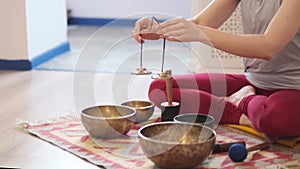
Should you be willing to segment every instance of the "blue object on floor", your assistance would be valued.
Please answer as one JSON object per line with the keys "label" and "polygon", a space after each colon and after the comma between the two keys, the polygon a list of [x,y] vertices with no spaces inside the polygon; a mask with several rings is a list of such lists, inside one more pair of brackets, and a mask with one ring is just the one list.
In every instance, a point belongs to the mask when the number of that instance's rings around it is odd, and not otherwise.
{"label": "blue object on floor", "polygon": [[248,152],[246,148],[243,144],[234,144],[230,146],[228,150],[228,154],[230,158],[233,162],[241,162],[245,160],[247,158]]}

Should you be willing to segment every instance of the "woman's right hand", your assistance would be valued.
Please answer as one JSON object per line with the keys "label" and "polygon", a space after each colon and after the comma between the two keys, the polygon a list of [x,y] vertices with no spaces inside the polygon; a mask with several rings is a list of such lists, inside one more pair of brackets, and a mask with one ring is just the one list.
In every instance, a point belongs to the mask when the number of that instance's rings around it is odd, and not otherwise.
{"label": "woman's right hand", "polygon": [[132,32],[133,37],[135,38],[137,42],[142,43],[144,43],[144,39],[149,40],[157,40],[161,38],[161,34],[159,33],[159,29],[160,25],[159,24],[156,20],[145,17],[144,17],[140,19],[135,23],[135,27]]}

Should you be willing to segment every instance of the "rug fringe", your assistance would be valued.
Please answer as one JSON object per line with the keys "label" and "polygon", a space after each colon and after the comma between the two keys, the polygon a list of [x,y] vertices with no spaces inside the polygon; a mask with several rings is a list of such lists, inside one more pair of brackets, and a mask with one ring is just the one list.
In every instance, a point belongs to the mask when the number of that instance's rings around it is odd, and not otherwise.
{"label": "rug fringe", "polygon": [[61,116],[50,118],[46,120],[42,120],[35,122],[30,122],[19,119],[16,119],[16,126],[19,128],[23,129],[27,129],[31,126],[35,126],[51,124],[56,123],[67,121],[79,120],[79,118],[77,114],[72,112],[73,113],[66,114]]}

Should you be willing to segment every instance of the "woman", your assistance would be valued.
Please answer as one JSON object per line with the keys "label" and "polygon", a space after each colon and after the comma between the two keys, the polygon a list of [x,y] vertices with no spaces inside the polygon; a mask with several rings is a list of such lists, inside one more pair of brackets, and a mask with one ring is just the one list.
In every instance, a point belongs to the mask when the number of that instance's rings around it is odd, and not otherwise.
{"label": "woman", "polygon": [[[295,136],[300,135],[300,91],[300,1],[298,0],[214,0],[202,11],[198,15],[191,19],[177,18],[168,20],[160,24],[153,24],[149,18],[143,18],[137,21],[133,34],[136,40],[141,43],[145,43],[143,39],[152,39],[165,38],[170,41],[193,42],[202,42],[224,51],[243,57],[245,74],[194,74],[174,76],[173,83],[173,99],[184,104],[181,112],[188,112],[195,111],[192,107],[196,104],[198,113],[210,113],[210,109],[223,104],[222,112],[217,108],[213,113],[216,117],[218,113],[223,113],[220,119],[220,123],[228,123],[252,126],[266,135],[273,137],[278,137]],[[237,35],[216,30],[232,13],[240,2],[241,3],[243,30],[245,34]],[[165,88],[164,81],[154,80],[151,85],[149,92],[149,98],[159,106],[161,102],[165,101],[163,95]],[[226,92],[219,92],[216,90],[212,93],[212,84],[218,84],[221,78],[225,77]],[[151,26],[151,31],[157,34],[149,34],[149,30],[144,28]],[[196,80],[197,87],[191,85]],[[201,99],[192,99],[197,96]]]}

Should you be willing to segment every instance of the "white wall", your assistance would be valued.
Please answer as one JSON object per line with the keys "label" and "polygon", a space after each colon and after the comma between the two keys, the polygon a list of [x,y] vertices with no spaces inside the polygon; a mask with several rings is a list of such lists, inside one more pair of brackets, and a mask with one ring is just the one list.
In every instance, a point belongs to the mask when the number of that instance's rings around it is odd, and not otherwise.
{"label": "white wall", "polygon": [[66,7],[66,0],[44,0],[40,1],[34,0],[26,0],[26,22],[27,34],[28,48],[29,58],[34,57],[48,50],[53,48],[62,43],[67,41],[67,30]]}
{"label": "white wall", "polygon": [[0,59],[9,60],[28,60],[57,46],[64,42],[67,42],[67,29],[66,6],[66,0],[44,0],[40,1],[34,0],[0,0],[0,24],[1,22],[0,31]]}
{"label": "white wall", "polygon": [[149,13],[157,12],[166,13],[172,15],[186,17],[190,17],[191,2],[196,0],[67,0],[67,6],[72,10],[71,17],[88,18],[113,18],[113,19],[144,13],[151,12]]}

